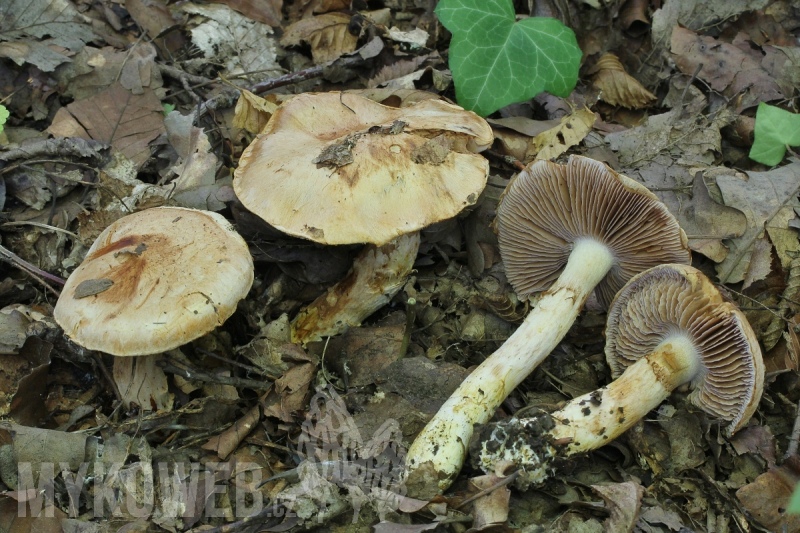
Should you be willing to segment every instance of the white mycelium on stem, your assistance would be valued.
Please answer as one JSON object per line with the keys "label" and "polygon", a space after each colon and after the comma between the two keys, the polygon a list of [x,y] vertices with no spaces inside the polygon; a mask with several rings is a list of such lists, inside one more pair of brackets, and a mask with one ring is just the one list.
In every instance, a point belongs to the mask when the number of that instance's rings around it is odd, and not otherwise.
{"label": "white mycelium on stem", "polygon": [[486,423],[504,399],[558,344],[579,314],[587,298],[594,290],[600,303],[606,306],[620,287],[636,273],[663,262],[688,262],[690,258],[686,237],[664,205],[645,188],[594,160],[573,156],[565,166],[540,160],[521,172],[509,186],[498,208],[497,221],[500,249],[508,278],[521,298],[543,290],[536,307],[512,336],[465,380],[418,436],[410,448],[406,461],[409,489],[419,495],[429,495],[431,487],[443,490],[448,487],[461,468],[475,424]]}

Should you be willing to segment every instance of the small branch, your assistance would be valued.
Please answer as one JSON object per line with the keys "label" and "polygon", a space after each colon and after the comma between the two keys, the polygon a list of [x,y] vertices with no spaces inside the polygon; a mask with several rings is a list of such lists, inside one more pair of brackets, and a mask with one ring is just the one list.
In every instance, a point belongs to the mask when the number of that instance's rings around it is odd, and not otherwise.
{"label": "small branch", "polygon": [[460,509],[472,502],[484,496],[485,496],[498,489],[513,482],[519,475],[520,471],[518,470],[501,479],[499,482],[492,486],[479,492],[468,498],[455,507],[456,510]]}
{"label": "small branch", "polygon": [[[353,55],[339,58],[330,62],[262,81],[247,88],[252,93],[259,94],[280,87],[298,83],[323,76],[326,70],[332,67],[348,67],[357,65],[366,61],[359,53]],[[239,90],[233,89],[224,92],[208,100],[199,106],[198,118],[211,110],[232,105],[240,94]]]}
{"label": "small branch", "polygon": [[103,162],[106,158],[104,151],[108,150],[108,145],[92,140],[87,140],[75,137],[39,139],[26,141],[5,151],[0,151],[0,161],[12,161],[20,159],[26,160],[34,157],[51,156],[87,158]]}
{"label": "small branch", "polygon": [[0,244],[0,261],[4,261],[25,272],[39,282],[47,290],[53,292],[56,296],[60,295],[59,291],[53,288],[43,280],[46,280],[61,286],[65,285],[65,281],[59,277],[42,270],[21,258]]}
{"label": "small branch", "polygon": [[784,458],[785,459],[793,455],[797,454],[798,448],[799,443],[800,445],[800,403],[798,403],[793,427],[789,442]]}
{"label": "small branch", "polygon": [[237,388],[243,387],[259,390],[266,390],[273,386],[271,382],[253,380],[242,378],[214,375],[208,374],[173,359],[160,359],[157,364],[166,372],[169,372],[180,376],[187,379],[233,386]]}

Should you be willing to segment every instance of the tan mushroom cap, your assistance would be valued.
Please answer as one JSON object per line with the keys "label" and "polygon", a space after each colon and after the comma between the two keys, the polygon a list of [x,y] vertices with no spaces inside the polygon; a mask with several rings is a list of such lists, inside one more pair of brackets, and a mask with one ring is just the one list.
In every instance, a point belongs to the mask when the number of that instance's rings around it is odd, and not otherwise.
{"label": "tan mushroom cap", "polygon": [[216,213],[176,207],[161,207],[138,212],[121,218],[105,229],[90,248],[85,259],[69,277],[54,310],[54,318],[72,340],[84,347],[120,356],[132,356],[158,353],[180,346],[218,327],[235,311],[238,301],[245,297],[251,287],[254,275],[252,258],[246,244],[224,217]]}
{"label": "tan mushroom cap", "polygon": [[763,387],[764,369],[760,347],[753,331],[743,314],[734,304],[725,300],[710,280],[695,268],[684,265],[662,265],[637,275],[620,291],[609,309],[606,331],[606,356],[615,378],[629,366],[652,351],[670,336],[683,335],[691,340],[701,360],[700,370],[691,383],[692,391],[689,398],[694,404],[727,423],[726,434],[731,435],[750,419],[760,399]]}
{"label": "tan mushroom cap", "polygon": [[567,262],[573,245],[577,240],[590,238],[608,245],[615,258],[615,264],[594,290],[598,300],[604,307],[609,304],[618,290],[634,275],[648,268],[665,263],[689,263],[691,259],[687,238],[675,219],[657,197],[640,184],[614,171],[601,162],[578,156],[571,156],[565,165],[540,160],[519,173],[509,185],[498,208],[497,223],[499,245],[507,276],[518,295],[522,298],[547,289],[557,279]]}
{"label": "tan mushroom cap", "polygon": [[286,102],[275,112],[263,131],[243,153],[234,176],[234,189],[241,202],[251,211],[286,233],[326,244],[371,243],[382,245],[399,236],[451,217],[476,201],[488,178],[488,161],[475,153],[491,144],[493,138],[491,127],[482,118],[457,106],[437,100],[426,100],[404,108],[391,108],[354,94],[332,92],[301,94]]}

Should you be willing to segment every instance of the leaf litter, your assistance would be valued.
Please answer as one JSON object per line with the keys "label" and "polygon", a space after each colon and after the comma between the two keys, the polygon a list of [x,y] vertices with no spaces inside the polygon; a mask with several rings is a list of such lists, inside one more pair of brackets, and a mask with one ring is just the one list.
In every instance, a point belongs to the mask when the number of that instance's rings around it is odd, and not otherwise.
{"label": "leaf litter", "polygon": [[[450,42],[429,3],[409,0],[375,3],[332,0],[239,2],[204,5],[19,0],[0,6],[0,104],[9,111],[0,152],[3,210],[0,231],[7,254],[0,284],[0,409],[0,519],[15,531],[246,530],[291,531],[315,527],[366,528],[393,532],[472,527],[477,530],[620,531],[800,531],[797,517],[785,511],[798,477],[795,417],[798,401],[797,278],[800,274],[798,223],[799,164],[791,151],[772,169],[748,160],[758,103],[767,102],[796,113],[799,49],[794,38],[800,15],[790,1],[665,2],[651,14],[625,4],[618,27],[596,22],[615,13],[605,4],[570,5],[567,20],[586,55],[577,90],[565,98],[546,95],[503,107],[489,119],[498,140],[487,155],[492,165],[489,184],[471,211],[423,232],[414,273],[388,305],[358,327],[303,347],[290,343],[289,320],[345,274],[359,246],[327,247],[284,236],[244,210],[231,190],[231,175],[241,153],[283,101],[298,93],[357,90],[370,99],[400,108],[426,98],[458,98],[446,63]],[[767,388],[755,421],[730,440],[722,439],[712,421],[675,396],[612,445],[571,463],[552,482],[523,493],[496,472],[485,476],[467,466],[451,490],[430,502],[415,500],[398,483],[398,462],[415,435],[468,372],[513,332],[529,305],[517,299],[505,278],[491,223],[502,189],[522,163],[588,153],[647,186],[667,205],[688,235],[695,262],[739,303],[767,349]],[[52,321],[52,280],[69,276],[103,228],[127,213],[161,205],[180,205],[222,212],[246,238],[257,266],[257,283],[229,322],[213,333],[140,367],[148,377],[126,411],[113,387],[111,359],[69,343]],[[563,401],[609,382],[602,355],[604,314],[589,310],[552,355],[495,414],[504,418],[533,406],[552,411]],[[472,35],[454,44],[476,43],[496,51],[497,44]],[[502,85],[513,72],[500,69],[488,81]],[[103,279],[84,292],[87,299],[103,290]],[[21,516],[18,507],[53,512]]]}

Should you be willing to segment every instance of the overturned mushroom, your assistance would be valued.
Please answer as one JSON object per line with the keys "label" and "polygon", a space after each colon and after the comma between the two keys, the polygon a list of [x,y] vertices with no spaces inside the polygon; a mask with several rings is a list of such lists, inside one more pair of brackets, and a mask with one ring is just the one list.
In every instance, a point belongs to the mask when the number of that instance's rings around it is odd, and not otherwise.
{"label": "overturned mushroom", "polygon": [[512,464],[520,469],[520,482],[524,484],[542,482],[552,474],[554,462],[561,458],[595,449],[615,439],[662,402],[675,389],[687,383],[692,390],[689,401],[724,423],[724,433],[729,436],[746,424],[757,407],[763,387],[764,367],[756,338],[744,315],[731,303],[724,300],[711,282],[695,268],[682,265],[664,265],[649,270],[633,278],[619,293],[610,308],[606,332],[606,357],[616,379],[608,386],[574,399],[557,412],[487,425],[472,443],[472,456],[483,469],[489,471]]}
{"label": "overturned mushroom", "polygon": [[615,172],[601,162],[573,155],[565,166],[541,160],[524,169],[509,185],[498,208],[497,221],[500,249],[507,276],[519,296],[523,298],[539,291],[545,291],[523,323],[501,347],[474,370],[415,439],[406,458],[409,488],[419,495],[429,495],[432,485],[444,490],[453,480],[462,466],[475,424],[485,423],[508,395],[555,347],[565,335],[593,290],[602,305],[607,305],[620,287],[636,273],[664,262],[690,262],[690,255],[685,234],[663,204],[643,186]]}
{"label": "overturned mushroom", "polygon": [[439,100],[425,100],[404,108],[388,107],[354,94],[334,92],[317,94],[307,93],[294,97],[277,110],[255,141],[244,151],[234,177],[234,190],[245,207],[283,232],[324,244],[371,243],[360,255],[347,279],[324,294],[301,313],[292,324],[293,341],[304,343],[340,332],[362,321],[398,291],[413,265],[419,243],[418,229],[454,216],[476,201],[488,177],[488,162],[476,153],[492,143],[492,131],[486,122],[475,114]]}
{"label": "overturned mushroom", "polygon": [[69,277],[54,310],[54,318],[68,337],[81,346],[117,356],[114,367],[114,376],[128,376],[127,385],[119,388],[123,398],[128,403],[137,396],[137,379],[133,376],[154,371],[153,360],[130,357],[156,354],[178,347],[211,331],[227,320],[236,309],[238,301],[246,296],[254,279],[253,262],[246,244],[224,217],[216,213],[176,207],[161,207],[138,212],[119,219],[101,233],[88,251],[84,260]]}

